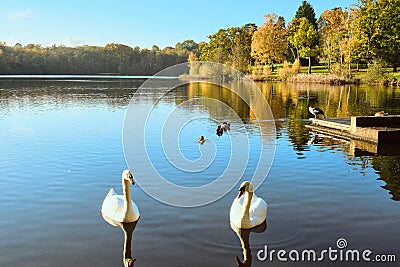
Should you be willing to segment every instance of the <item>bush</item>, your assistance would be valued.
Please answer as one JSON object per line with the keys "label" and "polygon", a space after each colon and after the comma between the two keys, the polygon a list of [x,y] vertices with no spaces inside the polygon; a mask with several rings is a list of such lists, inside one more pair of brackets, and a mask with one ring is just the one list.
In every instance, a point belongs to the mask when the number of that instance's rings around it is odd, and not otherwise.
{"label": "bush", "polygon": [[277,71],[279,78],[283,81],[287,81],[288,78],[292,76],[292,69],[287,61],[285,61],[282,66],[283,67],[277,70]]}
{"label": "bush", "polygon": [[387,84],[389,76],[385,73],[383,66],[383,64],[379,61],[375,61],[371,64],[369,64],[367,72],[367,77],[366,77],[368,82],[374,84]]}
{"label": "bush", "polygon": [[291,68],[289,64],[286,60],[283,64],[282,67],[283,68],[278,69],[277,72],[279,77],[282,81],[286,81],[291,77],[294,75],[298,74],[300,71],[300,64],[299,60],[295,60]]}
{"label": "bush", "polygon": [[331,64],[331,68],[330,70],[331,74],[341,77],[339,76],[342,76],[342,68],[340,64],[341,63],[333,63]]}
{"label": "bush", "polygon": [[301,68],[300,61],[297,59],[296,59],[293,64],[292,67],[292,74],[296,74],[300,73],[300,66]]}

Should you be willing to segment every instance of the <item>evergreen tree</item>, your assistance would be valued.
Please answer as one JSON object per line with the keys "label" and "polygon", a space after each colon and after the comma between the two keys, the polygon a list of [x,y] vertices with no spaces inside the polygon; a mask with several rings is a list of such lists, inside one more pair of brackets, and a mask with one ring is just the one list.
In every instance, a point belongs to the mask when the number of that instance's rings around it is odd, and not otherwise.
{"label": "evergreen tree", "polygon": [[307,18],[310,23],[317,29],[317,21],[314,9],[311,5],[311,4],[306,1],[303,1],[301,5],[296,12],[295,18],[300,19],[303,17]]}

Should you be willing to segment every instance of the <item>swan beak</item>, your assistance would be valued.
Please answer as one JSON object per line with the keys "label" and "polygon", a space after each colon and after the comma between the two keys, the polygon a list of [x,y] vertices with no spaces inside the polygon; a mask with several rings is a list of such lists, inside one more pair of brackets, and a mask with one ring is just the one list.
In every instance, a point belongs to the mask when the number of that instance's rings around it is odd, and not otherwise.
{"label": "swan beak", "polygon": [[243,187],[239,189],[239,193],[237,198],[239,198],[244,194],[245,190],[245,188]]}
{"label": "swan beak", "polygon": [[135,183],[133,177],[133,176],[130,172],[129,177],[130,182],[133,186]]}

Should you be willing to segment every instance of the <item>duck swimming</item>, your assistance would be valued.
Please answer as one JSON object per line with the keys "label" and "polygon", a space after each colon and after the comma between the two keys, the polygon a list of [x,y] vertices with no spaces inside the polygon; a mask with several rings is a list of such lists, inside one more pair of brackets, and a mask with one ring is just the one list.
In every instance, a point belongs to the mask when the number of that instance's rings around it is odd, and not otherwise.
{"label": "duck swimming", "polygon": [[200,136],[202,137],[199,137],[197,141],[198,141],[199,144],[203,144],[205,141],[204,136]]}

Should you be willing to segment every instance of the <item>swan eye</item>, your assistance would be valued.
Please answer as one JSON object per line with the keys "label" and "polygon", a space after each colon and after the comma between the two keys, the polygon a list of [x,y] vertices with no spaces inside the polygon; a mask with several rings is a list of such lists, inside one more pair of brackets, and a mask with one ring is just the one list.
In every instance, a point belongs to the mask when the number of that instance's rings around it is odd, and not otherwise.
{"label": "swan eye", "polygon": [[128,175],[129,179],[133,179],[133,177],[131,173],[129,173],[129,177]]}
{"label": "swan eye", "polygon": [[245,191],[245,186],[243,186],[238,190],[241,191]]}

